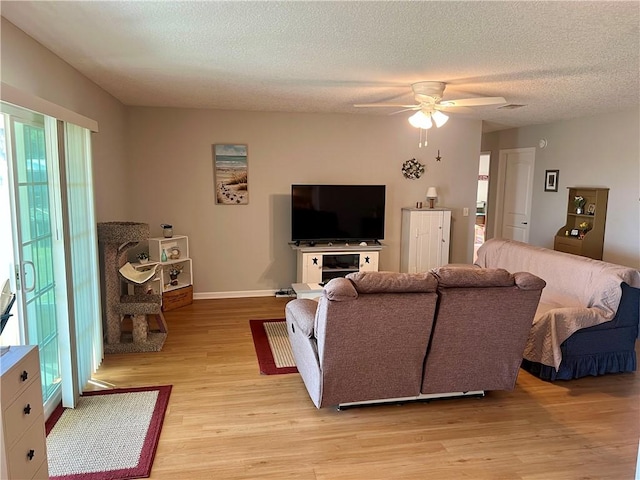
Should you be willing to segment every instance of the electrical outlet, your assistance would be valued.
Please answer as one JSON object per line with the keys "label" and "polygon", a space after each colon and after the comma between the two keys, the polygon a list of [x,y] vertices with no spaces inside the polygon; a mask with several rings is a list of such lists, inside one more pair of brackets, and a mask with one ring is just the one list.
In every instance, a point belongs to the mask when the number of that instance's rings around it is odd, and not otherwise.
{"label": "electrical outlet", "polygon": [[463,216],[465,216],[465,217],[469,216],[469,208],[465,207],[464,209],[463,207]]}

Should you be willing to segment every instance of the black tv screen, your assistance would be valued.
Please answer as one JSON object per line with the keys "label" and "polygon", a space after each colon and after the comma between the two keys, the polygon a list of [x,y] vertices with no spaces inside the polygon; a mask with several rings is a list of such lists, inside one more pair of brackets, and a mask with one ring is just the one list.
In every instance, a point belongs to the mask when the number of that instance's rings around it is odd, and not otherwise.
{"label": "black tv screen", "polygon": [[292,209],[292,241],[296,242],[307,241],[311,242],[326,241],[356,241],[379,240],[384,238],[386,185],[292,185],[291,201]]}

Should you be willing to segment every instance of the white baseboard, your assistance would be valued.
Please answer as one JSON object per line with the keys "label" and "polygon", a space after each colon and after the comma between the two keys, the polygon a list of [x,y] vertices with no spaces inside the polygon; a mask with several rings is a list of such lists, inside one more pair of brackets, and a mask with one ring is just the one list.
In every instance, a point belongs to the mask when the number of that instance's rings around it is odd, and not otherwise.
{"label": "white baseboard", "polygon": [[267,297],[271,296],[275,297],[275,295],[278,290],[257,290],[253,291],[238,291],[216,292],[202,292],[194,293],[193,296],[194,300],[203,299],[213,299],[236,298],[261,297]]}

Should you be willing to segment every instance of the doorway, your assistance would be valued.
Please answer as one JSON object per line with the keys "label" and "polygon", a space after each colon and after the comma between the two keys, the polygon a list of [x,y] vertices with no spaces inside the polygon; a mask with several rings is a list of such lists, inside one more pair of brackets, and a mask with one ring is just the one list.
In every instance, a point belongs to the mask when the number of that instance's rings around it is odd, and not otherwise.
{"label": "doorway", "polygon": [[489,152],[484,152],[480,154],[479,163],[478,175],[477,198],[474,231],[474,254],[473,259],[476,260],[478,248],[486,241],[486,232],[489,192],[489,182],[490,160],[491,156]]}

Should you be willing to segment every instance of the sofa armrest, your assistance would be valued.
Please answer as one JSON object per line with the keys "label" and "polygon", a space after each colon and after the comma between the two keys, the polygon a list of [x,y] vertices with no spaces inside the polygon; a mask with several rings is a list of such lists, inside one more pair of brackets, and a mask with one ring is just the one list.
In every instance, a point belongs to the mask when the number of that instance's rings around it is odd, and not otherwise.
{"label": "sofa armrest", "polygon": [[309,299],[296,299],[287,303],[285,311],[287,318],[291,320],[291,322],[295,329],[299,331],[309,338],[314,337],[314,329],[315,317],[318,304],[316,301]]}
{"label": "sofa armrest", "polygon": [[513,274],[514,276],[515,283],[521,290],[542,290],[546,286],[546,282],[542,279],[528,272],[517,272]]}
{"label": "sofa armrest", "polygon": [[325,285],[324,294],[327,299],[333,301],[350,301],[355,299],[358,297],[358,293],[355,288],[352,282],[346,278],[340,277],[331,280]]}

